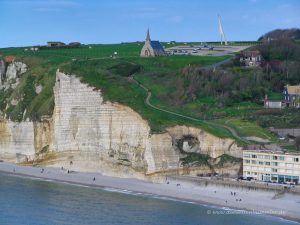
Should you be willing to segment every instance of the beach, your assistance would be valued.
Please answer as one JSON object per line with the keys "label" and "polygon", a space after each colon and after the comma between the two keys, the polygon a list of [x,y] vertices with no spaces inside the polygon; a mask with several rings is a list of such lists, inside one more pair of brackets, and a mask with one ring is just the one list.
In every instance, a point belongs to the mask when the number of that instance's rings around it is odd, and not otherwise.
{"label": "beach", "polygon": [[33,167],[16,165],[11,163],[0,162],[0,172],[13,175],[66,183],[94,187],[104,188],[105,190],[122,192],[127,193],[139,193],[149,195],[153,197],[163,197],[207,205],[216,206],[216,210],[208,210],[208,214],[217,215],[223,213],[224,215],[224,210],[218,210],[218,207],[223,207],[223,209],[244,209],[242,210],[228,210],[227,213],[246,214],[267,214],[295,221],[300,222],[299,205],[300,207],[300,195],[288,193],[275,197],[278,192],[273,191],[251,190],[234,187],[225,187],[218,185],[198,185],[194,183],[183,180],[171,178],[162,183],[153,183],[142,180],[104,176],[98,173],[92,173],[69,171],[63,168],[37,167]]}

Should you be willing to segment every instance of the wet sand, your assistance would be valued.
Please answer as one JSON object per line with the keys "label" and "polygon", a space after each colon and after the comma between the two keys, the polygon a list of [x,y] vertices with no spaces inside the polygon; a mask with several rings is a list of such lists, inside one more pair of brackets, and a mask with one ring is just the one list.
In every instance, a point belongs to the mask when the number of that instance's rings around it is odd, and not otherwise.
{"label": "wet sand", "polygon": [[[60,168],[20,166],[10,163],[0,162],[0,172],[16,175],[55,181],[94,187],[98,187],[113,190],[124,192],[130,191],[130,192],[147,194],[149,195],[160,196],[192,202],[209,205],[233,209],[244,209],[229,212],[232,214],[255,214],[259,213],[264,214],[268,214],[300,222],[300,195],[286,193],[275,198],[273,197],[278,193],[274,191],[252,190],[230,187],[225,187],[218,185],[198,185],[191,182],[176,179],[170,179],[163,183],[153,183],[137,179],[121,178],[105,176],[98,173],[75,172]],[[217,209],[207,213],[209,214],[219,214],[225,212]]]}

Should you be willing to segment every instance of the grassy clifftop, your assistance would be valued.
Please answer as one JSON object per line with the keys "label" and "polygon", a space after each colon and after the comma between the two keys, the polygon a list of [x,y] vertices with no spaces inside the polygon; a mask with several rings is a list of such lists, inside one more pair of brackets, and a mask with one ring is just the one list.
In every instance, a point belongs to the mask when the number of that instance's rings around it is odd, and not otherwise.
{"label": "grassy clifftop", "polygon": [[[43,50],[34,53],[29,51],[24,51],[26,48],[17,48],[1,49],[0,54],[4,56],[13,55],[17,57],[17,61],[21,61],[27,64],[29,69],[26,73],[21,76],[19,85],[14,89],[5,90],[0,93],[1,110],[5,112],[7,116],[13,120],[21,121],[28,118],[32,120],[38,120],[44,115],[51,115],[54,107],[53,87],[55,82],[55,71],[59,68],[65,72],[75,74],[81,77],[82,81],[98,88],[102,90],[104,95],[105,99],[127,105],[135,110],[143,116],[150,124],[153,131],[158,132],[171,125],[191,125],[203,128],[210,132],[222,137],[230,137],[231,135],[227,130],[200,122],[191,121],[183,118],[173,116],[156,110],[149,107],[145,104],[146,92],[128,77],[134,73],[143,76],[148,77],[152,74],[165,74],[168,76],[178,76],[184,66],[203,66],[212,64],[226,59],[228,57],[204,57],[182,56],[151,58],[147,59],[138,57],[141,46],[137,43],[132,44],[106,45],[91,45],[76,49],[59,49]],[[42,92],[37,94],[35,90],[39,84],[43,87]],[[118,52],[118,58],[114,59],[110,57],[114,52]],[[17,100],[18,104],[12,104],[13,100]],[[167,87],[170,91],[173,88]]]}
{"label": "grassy clifftop", "polygon": [[[0,55],[15,55],[18,61],[22,61],[28,65],[29,69],[21,78],[17,88],[0,92],[0,107],[12,120],[23,120],[27,118],[38,121],[43,115],[51,115],[54,107],[53,88],[55,81],[55,72],[59,67],[61,71],[79,76],[82,81],[102,90],[105,99],[127,105],[139,113],[148,121],[153,132],[161,132],[167,127],[173,125],[187,125],[200,127],[213,134],[220,137],[231,137],[236,138],[229,129],[234,129],[240,137],[255,136],[273,141],[277,139],[267,129],[260,126],[255,118],[259,118],[256,113],[262,109],[262,100],[265,93],[278,97],[280,94],[271,78],[281,79],[281,72],[275,70],[269,74],[260,69],[244,69],[235,64],[230,65],[220,71],[206,72],[200,71],[204,66],[225,60],[228,56],[220,57],[200,56],[174,56],[151,58],[139,58],[139,52],[142,46],[138,43],[128,43],[130,44],[107,45],[90,45],[75,49],[57,49],[41,50],[35,53],[19,48],[0,49]],[[146,87],[152,93],[150,102],[161,109],[174,112],[189,117],[197,118],[197,121],[173,115],[151,107],[144,102],[148,93],[129,77],[133,74],[137,82]],[[42,92],[38,94],[34,91],[39,84],[43,87]],[[287,121],[283,114],[282,118],[276,117],[276,121]],[[296,114],[292,113],[289,123],[293,123]],[[113,52],[117,52],[118,58],[112,58]],[[12,104],[13,100],[18,100],[18,104]]]}

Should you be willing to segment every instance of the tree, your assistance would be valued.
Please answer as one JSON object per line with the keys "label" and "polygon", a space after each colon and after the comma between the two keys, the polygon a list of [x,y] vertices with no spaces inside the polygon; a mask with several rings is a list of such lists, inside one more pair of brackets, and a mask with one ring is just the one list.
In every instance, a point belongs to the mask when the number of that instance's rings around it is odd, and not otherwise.
{"label": "tree", "polygon": [[300,136],[297,136],[295,140],[295,144],[298,151],[300,151]]}

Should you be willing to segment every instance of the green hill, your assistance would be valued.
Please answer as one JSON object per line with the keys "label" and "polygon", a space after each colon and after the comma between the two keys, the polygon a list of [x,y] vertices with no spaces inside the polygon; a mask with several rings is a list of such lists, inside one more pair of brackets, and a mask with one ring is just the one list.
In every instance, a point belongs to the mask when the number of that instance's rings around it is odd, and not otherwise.
{"label": "green hill", "polygon": [[[148,121],[151,126],[153,132],[162,132],[167,126],[184,124],[199,127],[219,137],[231,137],[242,143],[245,136],[256,136],[276,141],[275,137],[267,129],[260,127],[260,122],[256,112],[262,109],[262,100],[265,94],[280,95],[279,89],[274,86],[270,78],[275,77],[283,82],[287,82],[281,72],[273,70],[271,75],[259,68],[255,69],[243,69],[235,62],[215,71],[205,71],[203,67],[225,60],[230,56],[221,57],[203,56],[173,56],[150,58],[139,58],[139,52],[142,47],[140,43],[125,43],[127,44],[104,45],[87,45],[77,49],[55,49],[41,50],[37,52],[25,51],[26,48],[14,48],[0,49],[0,56],[13,55],[17,57],[17,61],[21,61],[27,64],[29,69],[20,79],[19,85],[14,89],[0,91],[0,110],[5,112],[8,118],[19,121],[27,119],[38,120],[44,115],[51,115],[54,107],[53,87],[55,82],[55,73],[58,68],[62,71],[79,76],[82,81],[102,90],[105,99],[114,102],[118,102],[132,108]],[[293,123],[295,113],[291,112],[288,120],[275,115],[282,127],[282,120],[288,126]],[[144,102],[148,93],[140,85],[147,88],[151,94],[150,104],[160,109],[152,108]],[[34,88],[39,85],[43,87],[42,92],[37,94]],[[238,138],[230,129],[236,129]],[[12,104],[12,100],[18,100],[18,104]],[[118,57],[112,57],[116,51]],[[131,78],[133,74],[136,82]],[[250,125],[254,129],[247,129]],[[274,117],[270,115],[270,120]]]}

